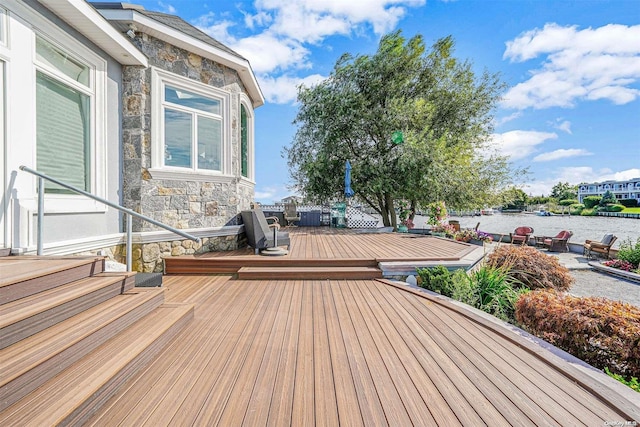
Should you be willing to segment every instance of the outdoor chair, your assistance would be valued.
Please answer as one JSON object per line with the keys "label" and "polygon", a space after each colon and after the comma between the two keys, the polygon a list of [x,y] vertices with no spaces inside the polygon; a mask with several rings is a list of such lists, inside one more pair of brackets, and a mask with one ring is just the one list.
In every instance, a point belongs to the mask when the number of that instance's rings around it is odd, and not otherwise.
{"label": "outdoor chair", "polygon": [[284,206],[284,217],[286,224],[284,225],[289,226],[296,222],[300,222],[301,218],[300,214],[297,210],[296,203],[286,203]]}
{"label": "outdoor chair", "polygon": [[563,230],[553,237],[545,237],[543,240],[543,246],[548,248],[549,252],[569,252],[568,241],[573,234],[571,231]]}
{"label": "outdoor chair", "polygon": [[246,211],[242,211],[241,214],[249,246],[254,248],[256,256],[263,249],[272,248],[286,245],[288,250],[290,247],[290,239],[288,233],[278,231],[280,227],[277,217],[266,217],[261,209],[253,209]]}
{"label": "outdoor chair", "polygon": [[511,244],[524,244],[522,245],[528,244],[529,239],[535,230],[531,227],[526,226],[522,226],[515,229],[514,233],[510,233]]}
{"label": "outdoor chair", "polygon": [[596,241],[586,240],[583,246],[584,246],[583,253],[587,258],[591,258],[598,254],[604,255],[608,260],[610,257],[610,250],[613,244],[618,238],[612,234],[606,234],[600,242]]}

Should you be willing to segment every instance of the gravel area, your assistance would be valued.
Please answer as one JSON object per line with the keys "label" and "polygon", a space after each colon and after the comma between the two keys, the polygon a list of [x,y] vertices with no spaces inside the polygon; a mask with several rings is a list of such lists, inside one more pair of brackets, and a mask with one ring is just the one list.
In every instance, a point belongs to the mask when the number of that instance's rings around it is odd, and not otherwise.
{"label": "gravel area", "polygon": [[583,297],[595,296],[608,298],[613,300],[626,302],[640,307],[640,284],[593,270],[582,269],[580,270],[571,270],[570,273],[575,278],[575,282],[569,291],[570,294]]}

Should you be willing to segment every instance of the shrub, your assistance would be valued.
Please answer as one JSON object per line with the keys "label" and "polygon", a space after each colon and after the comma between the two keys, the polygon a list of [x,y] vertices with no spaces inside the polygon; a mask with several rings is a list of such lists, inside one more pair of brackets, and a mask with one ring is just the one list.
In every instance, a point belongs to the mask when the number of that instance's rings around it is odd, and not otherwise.
{"label": "shrub", "polygon": [[608,204],[616,204],[617,200],[613,193],[611,191],[607,190],[604,194],[599,202],[599,206],[603,207],[607,205]]}
{"label": "shrub", "polygon": [[570,206],[570,215],[580,215],[582,211],[585,207],[584,204],[577,203]]}
{"label": "shrub", "polygon": [[593,208],[598,205],[602,197],[598,196],[588,196],[583,198],[583,202],[586,208]]}
{"label": "shrub", "polygon": [[515,305],[523,291],[520,290],[520,283],[511,276],[507,267],[493,267],[486,265],[471,274],[468,278],[471,292],[470,297],[473,306],[507,322],[515,323]]}
{"label": "shrub", "polygon": [[580,214],[582,216],[596,216],[597,214],[597,210],[594,208],[588,208],[584,207],[586,208],[582,210]]}
{"label": "shrub", "polygon": [[618,204],[608,204],[603,208],[601,207],[600,209],[605,211],[608,212],[620,212],[626,208],[622,205]]}
{"label": "shrub", "polygon": [[498,248],[488,256],[487,260],[488,266],[499,267],[508,267],[510,276],[521,283],[525,287],[529,289],[549,288],[562,291],[569,289],[569,288],[574,281],[567,268],[561,265],[556,257],[549,256],[531,247],[520,245],[506,245]]}
{"label": "shrub", "polygon": [[636,241],[635,245],[632,243],[631,238],[622,241],[618,250],[617,258],[620,260],[625,261],[633,265],[634,268],[640,268],[640,236]]}
{"label": "shrub", "polygon": [[617,202],[627,208],[639,207],[638,201],[637,199],[622,199]]}
{"label": "shrub", "polygon": [[420,269],[417,270],[418,276],[418,285],[431,291],[436,292],[448,297],[451,297],[453,293],[453,285],[452,274],[445,266],[440,265],[435,267]]}
{"label": "shrub", "polygon": [[515,317],[526,330],[594,366],[600,369],[607,367],[614,373],[625,376],[640,377],[640,308],[629,304],[596,297],[583,298],[548,290],[542,290],[529,293],[520,297],[516,304]]}
{"label": "shrub", "polygon": [[608,267],[614,268],[630,272],[631,271],[635,268],[630,262],[618,259],[616,259],[612,260],[604,261],[602,264]]}
{"label": "shrub", "polygon": [[576,204],[577,204],[580,202],[576,199],[563,199],[558,202],[559,205],[564,206],[568,206]]}

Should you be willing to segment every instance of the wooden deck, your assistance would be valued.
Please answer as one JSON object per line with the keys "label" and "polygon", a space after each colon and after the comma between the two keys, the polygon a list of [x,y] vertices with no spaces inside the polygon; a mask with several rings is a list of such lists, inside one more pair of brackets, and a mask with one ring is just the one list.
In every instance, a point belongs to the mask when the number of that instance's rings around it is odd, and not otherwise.
{"label": "wooden deck", "polygon": [[165,425],[233,426],[282,425],[304,426],[363,425],[419,426],[536,425],[579,425],[594,426],[640,419],[640,408],[609,387],[605,376],[603,383],[507,329],[450,303],[383,280],[287,280],[253,281],[234,279],[229,276],[166,276],[167,301],[195,303],[195,319],[158,358],[107,403],[86,425],[160,426]]}
{"label": "wooden deck", "polygon": [[[382,263],[404,263],[409,264],[424,263],[452,263],[473,264],[483,254],[479,247],[451,240],[421,235],[394,233],[365,233],[354,230],[323,227],[295,227],[285,229],[290,233],[291,247],[288,255],[275,257],[256,256],[252,248],[223,252],[211,252],[199,255],[166,258],[166,274],[236,273],[242,267],[349,267],[377,267]],[[479,256],[472,256],[479,251]]]}

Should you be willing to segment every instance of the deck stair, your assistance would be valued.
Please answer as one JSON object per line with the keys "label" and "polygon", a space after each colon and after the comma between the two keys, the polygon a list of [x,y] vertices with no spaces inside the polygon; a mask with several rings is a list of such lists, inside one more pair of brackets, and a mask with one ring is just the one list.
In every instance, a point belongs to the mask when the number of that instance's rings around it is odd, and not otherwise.
{"label": "deck stair", "polygon": [[136,274],[128,272],[104,273],[104,257],[47,257],[11,256],[0,258],[0,425],[40,425],[79,424],[94,412],[125,382],[146,365],[193,317],[193,306],[189,304],[168,304],[164,302],[164,287],[134,287]]}
{"label": "deck stair", "polygon": [[286,257],[235,256],[179,256],[165,259],[165,274],[237,274],[243,267],[260,268],[276,267],[281,268],[292,268],[296,267],[325,269],[330,268],[359,267],[377,267],[377,260],[373,258],[358,258],[328,259],[318,258],[302,259]]}
{"label": "deck stair", "polygon": [[301,280],[306,279],[310,280],[335,279],[349,279],[353,280],[382,278],[382,272],[379,268],[358,266],[346,267],[322,266],[294,266],[290,267],[268,266],[263,267],[242,267],[237,271],[238,279],[248,280],[293,279]]}

